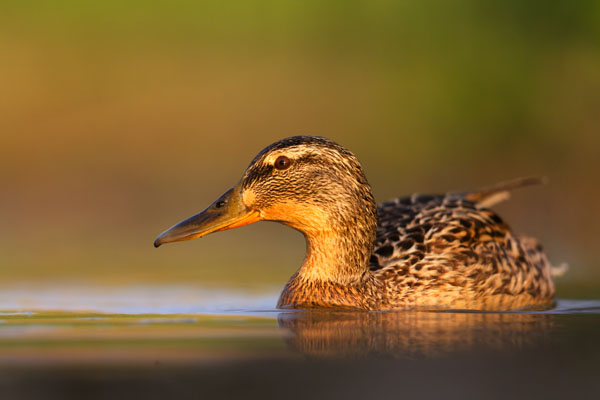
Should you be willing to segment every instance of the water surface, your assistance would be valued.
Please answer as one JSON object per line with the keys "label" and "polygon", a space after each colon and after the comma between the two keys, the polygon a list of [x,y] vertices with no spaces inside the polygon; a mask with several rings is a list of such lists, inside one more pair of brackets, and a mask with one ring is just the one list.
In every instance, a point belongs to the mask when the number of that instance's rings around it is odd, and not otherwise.
{"label": "water surface", "polygon": [[200,389],[205,393],[268,397],[285,393],[288,398],[329,397],[333,393],[353,397],[407,393],[463,397],[467,394],[491,396],[532,397],[599,393],[600,359],[600,300],[558,300],[555,308],[545,311],[497,313],[461,312],[333,312],[283,311],[274,309],[279,289],[258,293],[179,286],[100,287],[71,285],[60,287],[11,287],[0,291],[0,385],[6,392],[33,397],[76,395],[98,398],[117,393],[161,397],[177,393],[178,397],[192,397]]}

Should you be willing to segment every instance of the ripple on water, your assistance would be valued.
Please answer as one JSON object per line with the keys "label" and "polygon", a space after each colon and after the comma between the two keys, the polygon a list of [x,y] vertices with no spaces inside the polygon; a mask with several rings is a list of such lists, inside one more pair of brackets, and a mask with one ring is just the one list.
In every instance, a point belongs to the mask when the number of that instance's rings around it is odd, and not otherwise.
{"label": "ripple on water", "polygon": [[[279,293],[279,288],[260,293],[229,289],[202,288],[190,286],[140,286],[114,287],[74,285],[70,286],[26,286],[15,288],[7,288],[0,290],[0,311],[0,316],[32,315],[37,311],[56,311],[77,312],[82,311],[115,314],[232,314],[267,315],[274,316],[278,311],[274,309]],[[520,313],[571,314],[600,314],[600,300],[583,300],[557,299],[555,308],[543,311],[516,311]],[[99,315],[89,318],[101,318]]]}
{"label": "ripple on water", "polygon": [[279,289],[258,293],[227,289],[211,289],[188,286],[138,286],[116,287],[92,286],[86,285],[74,286],[29,286],[5,288],[0,291],[0,310],[7,310],[2,315],[26,315],[35,311],[60,311],[75,312],[82,311],[117,314],[187,314],[204,313],[202,314],[272,312],[279,294]]}

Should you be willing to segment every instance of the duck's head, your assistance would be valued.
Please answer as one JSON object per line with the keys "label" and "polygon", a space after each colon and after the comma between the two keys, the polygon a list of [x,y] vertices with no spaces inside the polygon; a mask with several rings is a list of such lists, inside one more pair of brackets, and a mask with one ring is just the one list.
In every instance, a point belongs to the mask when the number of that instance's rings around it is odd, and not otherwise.
{"label": "duck's head", "polygon": [[340,262],[360,264],[361,269],[366,266],[373,247],[376,228],[376,205],[369,185],[358,160],[352,153],[336,143],[326,138],[309,136],[296,136],[281,140],[263,149],[252,161],[237,185],[230,189],[203,211],[175,225],[158,236],[153,245],[157,247],[165,243],[194,239],[215,232],[242,226],[262,220],[277,221],[299,230],[307,237],[309,255],[327,252],[346,259]]}

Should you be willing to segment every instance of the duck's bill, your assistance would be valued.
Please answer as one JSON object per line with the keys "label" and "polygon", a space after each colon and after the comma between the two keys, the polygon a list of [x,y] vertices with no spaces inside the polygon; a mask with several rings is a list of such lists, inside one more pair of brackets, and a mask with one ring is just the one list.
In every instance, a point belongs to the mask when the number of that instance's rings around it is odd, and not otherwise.
{"label": "duck's bill", "polygon": [[185,220],[180,222],[159,235],[154,242],[154,246],[158,247],[163,244],[173,242],[189,240],[201,237],[211,233],[239,227],[253,223],[260,220],[260,216],[258,212],[247,208],[242,202],[239,187],[234,187],[226,192],[205,210]]}

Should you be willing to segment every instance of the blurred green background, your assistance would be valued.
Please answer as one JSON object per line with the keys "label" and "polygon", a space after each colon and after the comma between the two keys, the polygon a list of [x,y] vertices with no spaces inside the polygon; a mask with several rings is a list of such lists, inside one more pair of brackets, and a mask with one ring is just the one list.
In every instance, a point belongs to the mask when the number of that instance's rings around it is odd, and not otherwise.
{"label": "blurred green background", "polygon": [[600,162],[600,2],[596,1],[328,1],[1,1],[0,10],[0,284],[86,282],[112,285],[162,283],[260,288],[281,287],[303,260],[304,246],[302,235],[278,224],[264,223],[154,250],[151,242],[160,231],[204,208],[237,180],[256,153],[275,140],[298,133],[329,136],[355,152],[360,158],[379,201],[414,192],[439,192],[474,188],[521,176],[544,175],[551,179],[548,186],[519,191],[497,209],[516,231],[537,236],[545,245],[552,263],[569,262],[570,272],[558,281],[559,297],[600,297],[600,267],[596,253],[600,222],[598,177]]}

